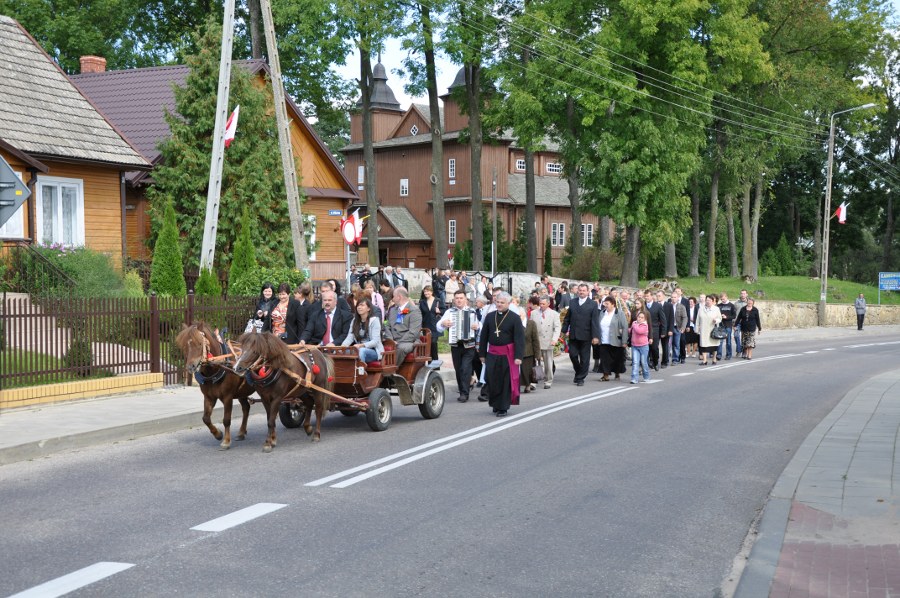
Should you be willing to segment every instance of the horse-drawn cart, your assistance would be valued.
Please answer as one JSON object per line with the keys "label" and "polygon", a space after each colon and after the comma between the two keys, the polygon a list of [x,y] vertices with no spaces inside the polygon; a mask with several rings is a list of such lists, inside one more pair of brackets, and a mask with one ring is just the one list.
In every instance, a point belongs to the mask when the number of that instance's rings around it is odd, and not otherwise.
{"label": "horse-drawn cart", "polygon": [[[351,418],[364,412],[368,424],[373,431],[385,431],[391,423],[393,410],[392,391],[396,392],[400,402],[404,406],[417,405],[424,419],[433,419],[439,417],[443,409],[445,397],[444,383],[438,370],[427,366],[431,339],[429,330],[425,329],[411,352],[401,364],[396,364],[396,346],[393,340],[384,341],[385,350],[381,360],[367,364],[359,360],[358,351],[355,347],[325,347],[319,349],[332,360],[334,365],[333,388],[329,408]],[[280,406],[279,417],[284,426],[290,428],[300,427],[305,418],[305,408],[303,402],[287,400]]]}

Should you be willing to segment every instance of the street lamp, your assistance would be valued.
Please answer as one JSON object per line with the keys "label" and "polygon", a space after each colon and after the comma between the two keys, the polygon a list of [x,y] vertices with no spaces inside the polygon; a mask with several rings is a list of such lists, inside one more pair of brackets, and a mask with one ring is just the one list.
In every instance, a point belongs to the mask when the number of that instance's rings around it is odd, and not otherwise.
{"label": "street lamp", "polygon": [[820,274],[821,280],[821,289],[818,313],[818,326],[826,327],[826,308],[828,264],[831,203],[832,176],[835,132],[835,116],[848,112],[875,107],[875,103],[869,103],[864,105],[832,113],[830,120],[830,128],[828,148],[827,171],[827,176],[825,198],[825,207],[823,218],[822,263]]}

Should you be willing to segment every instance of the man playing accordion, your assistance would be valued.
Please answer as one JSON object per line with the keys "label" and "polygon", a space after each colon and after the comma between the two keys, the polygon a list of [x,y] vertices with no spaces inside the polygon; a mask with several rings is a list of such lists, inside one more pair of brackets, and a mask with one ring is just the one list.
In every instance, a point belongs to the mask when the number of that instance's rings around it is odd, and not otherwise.
{"label": "man playing accordion", "polygon": [[477,356],[476,349],[476,334],[480,325],[477,319],[475,310],[468,306],[468,301],[465,291],[460,289],[453,294],[453,306],[446,311],[443,318],[437,323],[437,329],[439,333],[445,330],[449,332],[449,341],[454,369],[459,390],[458,401],[464,402],[468,401],[473,371],[473,363]]}

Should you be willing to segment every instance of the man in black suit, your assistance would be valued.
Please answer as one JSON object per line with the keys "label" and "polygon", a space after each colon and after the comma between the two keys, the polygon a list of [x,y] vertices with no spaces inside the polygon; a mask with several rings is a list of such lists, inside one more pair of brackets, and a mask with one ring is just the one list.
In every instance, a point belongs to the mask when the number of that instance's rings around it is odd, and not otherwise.
{"label": "man in black suit", "polygon": [[662,306],[663,316],[665,319],[665,328],[661,333],[662,355],[661,364],[663,368],[667,367],[670,363],[671,357],[670,351],[675,352],[675,357],[677,360],[677,348],[670,348],[670,341],[674,333],[675,313],[675,305],[670,301],[668,301],[663,291],[658,291],[656,296],[657,302]]}
{"label": "man in black suit", "polygon": [[569,307],[562,326],[562,333],[567,335],[569,340],[569,354],[575,373],[574,383],[578,386],[583,386],[590,366],[591,350],[591,344],[599,344],[600,332],[600,314],[596,302],[590,299],[590,292],[587,284],[582,283],[578,287],[578,297],[570,302]]}
{"label": "man in black suit", "polygon": [[350,330],[351,320],[349,313],[336,308],[336,296],[333,291],[327,290],[321,293],[321,309],[314,313],[310,313],[309,320],[307,326],[300,339],[300,344],[329,345],[341,345]]}
{"label": "man in black suit", "polygon": [[645,307],[650,315],[650,334],[653,341],[650,345],[649,352],[649,365],[658,372],[660,358],[659,354],[660,340],[665,334],[666,322],[661,303],[654,301],[654,297],[652,291],[646,290],[644,294],[645,303]]}

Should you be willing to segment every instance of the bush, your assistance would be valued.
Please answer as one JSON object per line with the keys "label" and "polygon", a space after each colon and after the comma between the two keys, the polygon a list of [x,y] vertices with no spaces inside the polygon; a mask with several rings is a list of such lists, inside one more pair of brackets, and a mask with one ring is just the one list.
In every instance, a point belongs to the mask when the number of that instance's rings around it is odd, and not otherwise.
{"label": "bush", "polygon": [[145,297],[143,285],[143,281],[139,273],[135,270],[128,270],[125,275],[123,281],[123,286],[122,297],[129,298],[140,298]]}
{"label": "bush", "polygon": [[622,257],[611,250],[607,250],[591,247],[585,247],[579,256],[574,259],[568,269],[564,267],[561,273],[562,277],[578,280],[593,281],[612,281],[621,278]]}
{"label": "bush", "polygon": [[260,267],[248,272],[238,280],[228,282],[228,295],[235,297],[249,297],[258,295],[264,282],[269,282],[277,287],[281,283],[288,283],[294,289],[307,279],[302,272],[288,267],[265,268]]}
{"label": "bush", "polygon": [[241,230],[235,243],[233,256],[228,276],[229,283],[233,283],[238,281],[248,273],[258,269],[255,251],[251,236],[251,221],[248,211],[245,209],[242,214],[241,221]]}
{"label": "bush", "polygon": [[59,280],[39,259],[28,257],[20,258],[21,282],[25,291],[42,297],[61,296],[100,297],[117,297],[122,295],[124,291],[123,279],[114,267],[108,255],[85,247],[67,247],[60,244],[53,244],[48,246],[34,246],[34,250],[67,276],[75,281],[74,285],[66,281]]}
{"label": "bush", "polygon": [[150,289],[161,296],[183,297],[187,294],[182,257],[179,245],[179,236],[174,208],[170,200],[166,205],[164,221],[154,247],[150,281]]}
{"label": "bush", "polygon": [[222,296],[222,288],[217,276],[212,269],[207,268],[202,270],[198,279],[195,285],[195,295],[199,296],[218,297]]}
{"label": "bush", "polygon": [[92,371],[92,360],[91,343],[85,333],[84,324],[73,326],[73,341],[68,351],[63,358],[63,363],[66,368],[72,369],[72,375],[80,377],[87,377],[91,375]]}

